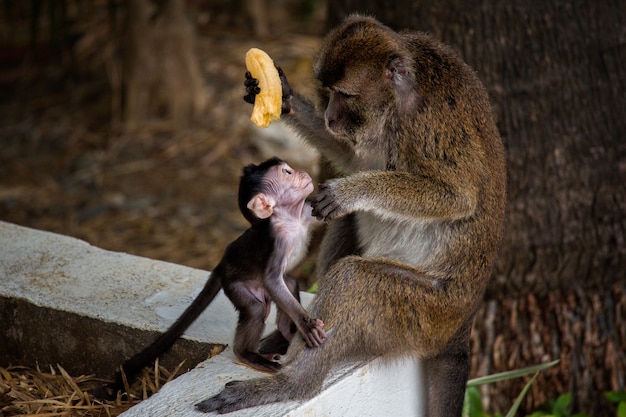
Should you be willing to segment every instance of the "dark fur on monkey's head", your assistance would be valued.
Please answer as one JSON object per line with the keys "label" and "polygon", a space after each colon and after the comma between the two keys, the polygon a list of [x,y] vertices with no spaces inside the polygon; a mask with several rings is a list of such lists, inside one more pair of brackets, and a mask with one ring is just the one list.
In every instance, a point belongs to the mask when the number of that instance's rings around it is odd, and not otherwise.
{"label": "dark fur on monkey's head", "polygon": [[243,168],[243,174],[240,179],[238,198],[238,202],[240,210],[243,215],[250,224],[254,225],[263,221],[267,221],[267,219],[259,219],[247,206],[248,202],[256,195],[264,191],[264,185],[263,181],[268,170],[272,167],[278,165],[284,161],[277,157],[273,157],[258,165],[250,164]]}

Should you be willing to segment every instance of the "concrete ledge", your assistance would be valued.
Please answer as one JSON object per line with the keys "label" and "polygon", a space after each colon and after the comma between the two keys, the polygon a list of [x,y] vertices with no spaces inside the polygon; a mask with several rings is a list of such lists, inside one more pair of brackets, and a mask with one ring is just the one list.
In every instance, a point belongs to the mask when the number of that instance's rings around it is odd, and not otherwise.
{"label": "concrete ledge", "polygon": [[[99,249],[77,239],[0,222],[0,331],[0,365],[39,363],[43,365],[59,363],[72,373],[95,373],[101,376],[110,376],[122,359],[134,353],[151,341],[159,331],[165,330],[200,290],[209,272],[168,263]],[[281,403],[233,413],[238,416],[384,416],[419,416],[418,380],[419,368],[413,361],[386,363],[375,361],[364,366],[340,370],[328,380],[322,393],[306,403]],[[227,349],[224,353],[201,363],[195,368],[165,385],[160,392],[124,413],[125,417],[164,416],[177,417],[202,415],[193,409],[193,404],[220,391],[227,381],[257,377],[261,374],[236,364],[231,350]],[[173,350],[173,363],[179,363],[181,358],[188,358],[187,365],[192,366],[205,357],[211,343],[227,344],[232,341],[237,315],[227,298],[221,294],[185,334],[185,338]],[[312,295],[302,293],[304,305],[312,300]],[[270,316],[267,332],[271,331],[274,319]]]}
{"label": "concrete ledge", "polygon": [[[324,390],[317,396],[305,403],[293,402],[273,404],[239,411],[227,415],[239,417],[277,417],[281,416],[298,417],[363,417],[367,416],[380,417],[388,416],[399,417],[420,416],[420,399],[418,395],[418,385],[419,369],[414,361],[398,361],[386,364],[377,360],[363,366],[344,369],[337,372],[326,381]],[[199,364],[196,368],[165,385],[158,393],[122,414],[123,417],[199,417],[206,415],[195,410],[194,404],[215,394],[223,389],[224,384],[232,380],[241,380],[259,377],[263,375],[242,366],[233,365],[234,356],[228,348],[224,353]]]}

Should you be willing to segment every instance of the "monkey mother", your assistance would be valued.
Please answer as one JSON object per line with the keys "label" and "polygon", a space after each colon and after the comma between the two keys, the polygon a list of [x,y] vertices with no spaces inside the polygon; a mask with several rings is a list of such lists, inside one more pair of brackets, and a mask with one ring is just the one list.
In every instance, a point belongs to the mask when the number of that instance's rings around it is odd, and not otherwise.
{"label": "monkey mother", "polygon": [[[312,104],[292,91],[283,74],[283,118],[346,176],[322,184],[313,204],[315,216],[330,223],[319,255],[319,291],[311,313],[324,321],[328,337],[321,347],[307,349],[301,340],[290,346],[288,365],[274,377],[229,383],[221,393],[196,405],[200,410],[224,413],[265,403],[313,397],[321,388],[324,379],[332,368],[347,363],[370,360],[377,357],[416,357],[423,362],[428,417],[460,416],[469,367],[469,337],[474,315],[481,301],[501,239],[505,199],[505,153],[491,111],[486,90],[473,71],[449,48],[424,33],[397,33],[372,18],[353,15],[326,36],[314,64],[314,74],[321,83],[320,114]],[[252,101],[259,90],[254,80],[247,76],[247,101]]]}

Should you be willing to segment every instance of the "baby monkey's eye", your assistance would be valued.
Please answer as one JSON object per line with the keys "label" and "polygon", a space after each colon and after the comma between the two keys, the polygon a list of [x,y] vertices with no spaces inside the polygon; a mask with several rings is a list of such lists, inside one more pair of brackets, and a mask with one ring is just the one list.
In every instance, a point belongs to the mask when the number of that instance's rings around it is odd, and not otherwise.
{"label": "baby monkey's eye", "polygon": [[288,168],[283,168],[283,172],[287,175],[292,175],[292,170]]}

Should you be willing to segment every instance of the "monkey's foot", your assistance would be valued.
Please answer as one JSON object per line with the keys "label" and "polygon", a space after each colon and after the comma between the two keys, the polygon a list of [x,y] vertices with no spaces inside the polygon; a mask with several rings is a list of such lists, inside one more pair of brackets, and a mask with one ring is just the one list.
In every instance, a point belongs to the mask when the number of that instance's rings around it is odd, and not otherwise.
{"label": "monkey's foot", "polygon": [[211,412],[215,411],[220,414],[224,414],[266,403],[270,401],[263,401],[259,396],[249,389],[248,385],[243,381],[232,381],[227,383],[223,391],[216,395],[200,402],[195,405],[198,410],[204,412]]}

